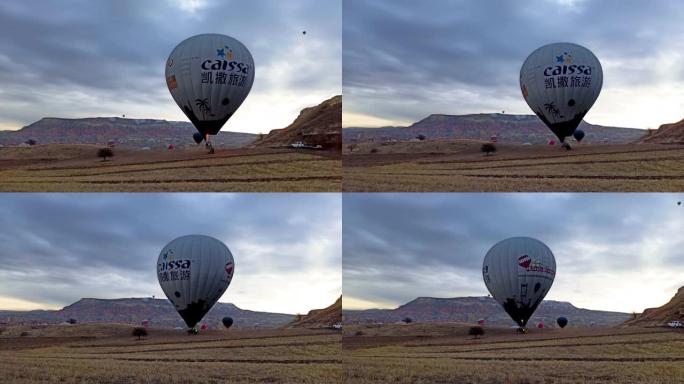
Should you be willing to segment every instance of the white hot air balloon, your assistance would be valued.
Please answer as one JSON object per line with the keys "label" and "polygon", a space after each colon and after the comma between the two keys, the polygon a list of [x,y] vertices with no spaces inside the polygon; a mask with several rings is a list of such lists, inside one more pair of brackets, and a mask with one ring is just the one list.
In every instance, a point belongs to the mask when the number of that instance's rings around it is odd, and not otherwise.
{"label": "white hot air balloon", "polygon": [[202,34],[185,39],[173,49],[166,63],[166,82],[173,99],[207,142],[210,149],[209,135],[216,135],[241,105],[251,90],[255,73],[254,61],[250,52],[241,42],[231,37],[219,34]]}
{"label": "white hot air balloon", "polygon": [[528,105],[534,112],[562,142],[574,132],[597,99],[601,90],[603,82],[602,67],[597,57],[588,49],[576,44],[568,43],[556,43],[537,48],[525,61],[520,72],[520,86],[524,97]]}
{"label": "white hot air balloon", "polygon": [[190,328],[194,327],[219,299],[227,289],[232,279],[234,271],[234,259],[228,247],[220,241],[212,237],[201,235],[189,235],[177,238],[166,245],[160,252],[157,263],[157,271],[158,279],[162,289],[182,318]]}
{"label": "white hot air balloon", "polygon": [[492,247],[485,256],[482,270],[484,281],[489,291],[496,301],[500,303],[512,319],[521,327],[525,327],[527,322],[550,289],[555,277],[556,269],[555,258],[549,247],[540,241],[529,237],[514,237],[499,242]]}

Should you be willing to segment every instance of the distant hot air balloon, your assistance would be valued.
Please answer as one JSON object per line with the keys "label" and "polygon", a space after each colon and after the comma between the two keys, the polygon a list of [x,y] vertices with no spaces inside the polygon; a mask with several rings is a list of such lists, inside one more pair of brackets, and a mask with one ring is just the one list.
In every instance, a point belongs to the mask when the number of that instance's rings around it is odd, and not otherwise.
{"label": "distant hot air balloon", "polygon": [[214,151],[209,140],[209,135],[216,135],[241,105],[249,93],[253,84],[255,71],[253,59],[248,49],[239,41],[231,37],[219,34],[203,34],[188,38],[173,49],[166,63],[166,80],[168,88],[173,98],[206,141],[211,153]]}
{"label": "distant hot air balloon", "polygon": [[539,322],[537,325],[537,328],[542,329],[545,327],[545,326],[543,322]]}
{"label": "distant hot air balloon", "polygon": [[141,323],[141,324],[143,327],[147,327],[149,324],[149,320],[143,320]]}
{"label": "distant hot air balloon", "polygon": [[508,314],[520,327],[524,327],[549,290],[554,280],[556,267],[555,259],[550,249],[541,241],[527,237],[513,237],[499,242],[490,249],[485,256],[482,270],[484,281],[489,291],[496,301],[500,303]]}
{"label": "distant hot air balloon", "polygon": [[193,140],[198,144],[200,144],[204,139],[203,135],[200,133],[199,132],[195,132],[193,135]]}
{"label": "distant hot air balloon", "polygon": [[233,319],[230,317],[224,317],[222,320],[223,325],[227,328],[230,328],[233,324]]}
{"label": "distant hot air balloon", "polygon": [[477,324],[483,326],[481,325],[485,325],[485,319],[479,319],[477,322]]}
{"label": "distant hot air balloon", "polygon": [[203,331],[208,329],[208,326],[205,324],[201,324],[200,329]]}
{"label": "distant hot air balloon", "polygon": [[167,147],[168,150],[174,150],[175,148],[176,147],[172,144],[169,144]]}
{"label": "distant hot air balloon", "polygon": [[563,328],[568,324],[568,320],[566,317],[560,316],[562,317],[558,317],[556,321],[557,321],[557,324],[561,327],[559,328]]}
{"label": "distant hot air balloon", "polygon": [[220,241],[211,237],[202,235],[190,235],[176,238],[163,248],[158,258],[157,269],[158,279],[162,289],[175,308],[188,326],[192,329],[220,298],[228,287],[232,279],[234,271],[234,261],[230,250]]}
{"label": "distant hot air balloon", "polygon": [[537,48],[525,61],[520,72],[520,86],[524,97],[528,105],[536,114],[562,142],[574,132],[597,99],[601,90],[603,81],[602,67],[597,57],[588,49],[576,44],[568,43],[556,43]]}
{"label": "distant hot air balloon", "polygon": [[549,140],[548,145],[551,146],[555,146],[556,143],[555,140]]}
{"label": "distant hot air balloon", "polygon": [[573,134],[574,139],[578,142],[581,142],[585,136],[585,135],[584,131],[580,129],[576,129],[574,133]]}

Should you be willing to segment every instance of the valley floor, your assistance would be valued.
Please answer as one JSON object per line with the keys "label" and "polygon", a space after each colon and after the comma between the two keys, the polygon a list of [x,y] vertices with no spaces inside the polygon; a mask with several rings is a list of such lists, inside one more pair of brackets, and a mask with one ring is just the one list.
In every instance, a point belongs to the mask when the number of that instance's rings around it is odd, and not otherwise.
{"label": "valley floor", "polygon": [[343,339],[344,383],[530,383],[626,383],[630,384],[645,383],[682,383],[684,376],[684,331],[659,328],[576,328],[531,330],[527,335],[516,334],[514,329],[485,327],[486,333],[483,338],[475,339],[467,335],[468,327],[463,325],[432,325],[416,324],[405,326],[382,326],[378,328],[369,328],[362,326],[346,327]]}
{"label": "valley floor", "polygon": [[498,151],[490,156],[480,153],[481,142],[461,140],[449,141],[358,144],[350,153],[347,144],[343,156],[343,191],[356,192],[583,192],[668,192],[684,190],[684,145],[576,145],[571,152],[558,147],[497,144]]}
{"label": "valley floor", "polygon": [[98,160],[95,155],[98,149],[92,146],[62,145],[47,145],[25,148],[0,148],[0,192],[164,192],[168,191],[229,192],[335,192],[341,189],[341,165],[339,152],[301,150],[247,149],[218,150],[215,155],[209,155],[202,149],[193,149],[169,151],[115,150],[115,156],[107,161]]}
{"label": "valley floor", "polygon": [[23,337],[0,337],[0,381],[10,383],[165,383],[336,383],[341,381],[340,333],[332,330],[236,330],[206,331],[197,335],[189,335],[182,331],[151,329],[147,338],[139,341],[130,335],[131,327],[124,327],[115,335],[92,336],[93,330],[86,332],[89,336],[77,336],[83,328],[77,327],[60,337],[46,337],[31,335]]}

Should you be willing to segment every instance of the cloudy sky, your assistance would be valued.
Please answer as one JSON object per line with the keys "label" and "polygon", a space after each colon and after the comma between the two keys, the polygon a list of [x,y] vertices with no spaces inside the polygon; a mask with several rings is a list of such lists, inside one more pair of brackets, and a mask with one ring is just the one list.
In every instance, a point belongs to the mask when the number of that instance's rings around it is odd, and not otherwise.
{"label": "cloudy sky", "polygon": [[558,275],[546,299],[567,301],[584,308],[631,312],[662,305],[668,301],[684,283],[684,205],[677,205],[684,197],[680,194],[515,194],[345,194],[343,200],[343,272],[345,308],[393,308],[420,296],[443,297],[480,296],[488,294],[481,272],[484,255],[498,241],[515,236],[530,236],[545,242],[555,254]]}
{"label": "cloudy sky", "polygon": [[271,129],[285,127],[294,120],[302,108],[315,105],[330,97],[341,93],[341,0],[257,0],[245,1],[223,0],[112,0],[102,1],[78,0],[0,1],[0,129],[18,129],[45,116],[72,118],[125,115],[131,118],[155,118],[186,121],[186,117],[175,104],[167,89],[164,74],[166,59],[174,47],[185,38],[202,33],[222,33],[236,38],[247,46],[255,60],[256,78],[250,95],[224,129],[247,132],[267,132]]}
{"label": "cloudy sky", "polygon": [[163,246],[175,238],[187,234],[205,234],[221,240],[229,247],[235,258],[236,270],[232,283],[220,301],[233,303],[244,309],[290,313],[304,312],[332,304],[341,294],[341,205],[339,194],[47,194],[4,194],[0,204],[0,309],[60,308],[84,297],[111,298],[156,296],[164,297],[156,277],[156,260]]}
{"label": "cloudy sky", "polygon": [[684,119],[684,22],[684,9],[680,0],[533,0],[519,1],[497,0],[431,0],[418,2],[409,0],[345,0],[343,7],[343,52],[344,126],[373,126],[410,124],[432,113],[459,114],[504,111],[516,114],[531,114],[519,89],[519,70],[526,57],[535,49],[545,44],[564,41],[578,43],[592,50],[601,61],[604,72],[604,86],[597,102],[585,119],[591,123],[625,127],[652,128]]}

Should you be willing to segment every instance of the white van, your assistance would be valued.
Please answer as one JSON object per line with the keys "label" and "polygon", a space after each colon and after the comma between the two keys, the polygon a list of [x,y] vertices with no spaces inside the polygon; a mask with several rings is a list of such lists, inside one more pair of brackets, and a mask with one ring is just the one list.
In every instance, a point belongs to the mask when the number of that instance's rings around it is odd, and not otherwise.
{"label": "white van", "polygon": [[679,328],[684,327],[684,325],[681,321],[675,320],[667,323],[669,327],[674,328]]}

